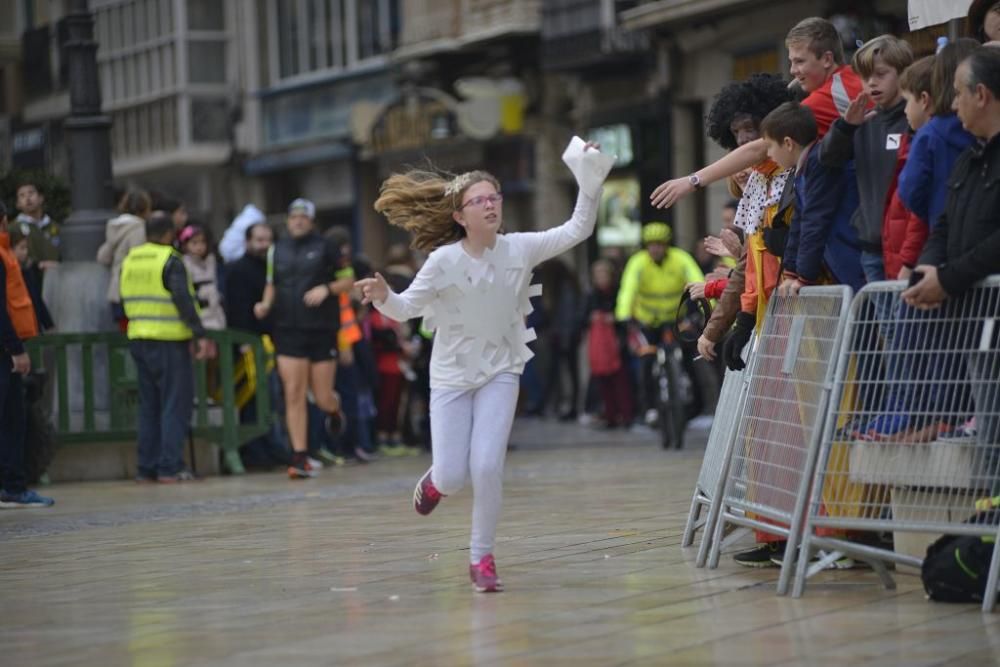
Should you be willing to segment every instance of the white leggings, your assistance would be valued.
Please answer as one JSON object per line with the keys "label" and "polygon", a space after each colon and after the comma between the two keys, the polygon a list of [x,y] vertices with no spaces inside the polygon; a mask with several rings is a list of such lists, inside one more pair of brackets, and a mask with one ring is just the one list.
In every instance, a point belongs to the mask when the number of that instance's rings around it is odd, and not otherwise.
{"label": "white leggings", "polygon": [[431,478],[436,488],[445,495],[452,495],[463,487],[470,472],[474,492],[470,549],[470,561],[476,563],[493,549],[502,500],[503,467],[519,391],[519,375],[512,373],[503,373],[493,378],[485,385],[472,390],[432,389],[430,409],[433,460]]}

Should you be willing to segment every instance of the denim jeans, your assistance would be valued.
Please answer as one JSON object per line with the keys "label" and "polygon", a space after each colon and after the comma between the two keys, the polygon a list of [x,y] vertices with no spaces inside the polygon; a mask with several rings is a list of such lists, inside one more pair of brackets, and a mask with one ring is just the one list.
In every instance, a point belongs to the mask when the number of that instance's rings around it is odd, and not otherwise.
{"label": "denim jeans", "polygon": [[8,354],[0,351],[0,489],[9,494],[15,495],[26,491],[25,452],[26,403],[25,405],[23,377],[12,370],[12,357]]}
{"label": "denim jeans", "polygon": [[866,282],[871,283],[885,280],[885,273],[883,257],[881,253],[872,253],[864,250],[861,255],[861,263]]}
{"label": "denim jeans", "polygon": [[133,340],[130,344],[130,351],[136,363],[139,384],[138,449],[138,474],[147,477],[175,475],[183,469],[183,446],[190,427],[194,397],[194,386],[192,361],[188,342]]}

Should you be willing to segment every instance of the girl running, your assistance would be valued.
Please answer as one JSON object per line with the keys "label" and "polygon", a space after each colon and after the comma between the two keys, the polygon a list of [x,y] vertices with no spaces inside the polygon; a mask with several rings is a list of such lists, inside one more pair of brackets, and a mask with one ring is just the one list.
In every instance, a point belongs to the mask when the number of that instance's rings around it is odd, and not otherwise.
{"label": "girl running", "polygon": [[445,496],[458,492],[469,477],[474,490],[470,552],[470,576],[477,592],[495,592],[503,590],[492,553],[501,505],[503,466],[518,395],[519,377],[532,353],[527,346],[535,334],[524,325],[534,291],[529,287],[532,268],[588,239],[594,229],[601,186],[614,159],[600,153],[597,145],[574,139],[564,157],[581,187],[572,217],[563,225],[540,232],[503,234],[503,198],[497,178],[484,171],[467,172],[450,179],[431,172],[415,171],[394,175],[384,182],[374,209],[413,235],[413,247],[431,253],[409,288],[397,295],[380,275],[356,282],[366,303],[373,303],[380,312],[399,322],[422,316],[427,327],[436,331],[431,361],[431,401],[432,467],[419,479],[414,494],[415,511],[427,516]]}

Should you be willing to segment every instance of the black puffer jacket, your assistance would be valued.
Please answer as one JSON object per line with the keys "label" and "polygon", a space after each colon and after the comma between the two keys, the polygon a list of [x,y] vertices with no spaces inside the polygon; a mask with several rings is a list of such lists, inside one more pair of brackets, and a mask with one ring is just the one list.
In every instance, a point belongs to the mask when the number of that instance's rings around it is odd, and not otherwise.
{"label": "black puffer jacket", "polygon": [[952,297],[958,296],[979,280],[989,275],[1000,273],[1000,135],[996,135],[985,144],[971,147],[960,156],[948,180],[948,191],[946,207],[938,225],[931,233],[920,259],[921,264],[937,265],[939,278],[943,288]]}

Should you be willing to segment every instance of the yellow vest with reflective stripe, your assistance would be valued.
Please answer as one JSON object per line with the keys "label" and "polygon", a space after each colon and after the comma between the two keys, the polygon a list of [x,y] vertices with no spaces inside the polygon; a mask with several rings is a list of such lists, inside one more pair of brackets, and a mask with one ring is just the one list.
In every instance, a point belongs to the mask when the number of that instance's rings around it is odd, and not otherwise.
{"label": "yellow vest with reflective stripe", "polygon": [[686,283],[704,281],[704,275],[690,254],[678,248],[670,247],[663,262],[655,263],[645,250],[635,254],[628,262],[623,276],[616,313],[618,320],[634,319],[647,326],[656,326],[674,322]]}
{"label": "yellow vest with reflective stripe", "polygon": [[[192,338],[192,331],[182,320],[169,292],[163,283],[163,275],[168,259],[172,256],[181,257],[171,246],[147,242],[130,250],[122,265],[120,283],[121,297],[128,323],[127,335],[130,340],[135,339],[170,341],[184,341]],[[187,285],[193,298],[195,292],[189,276]]]}

